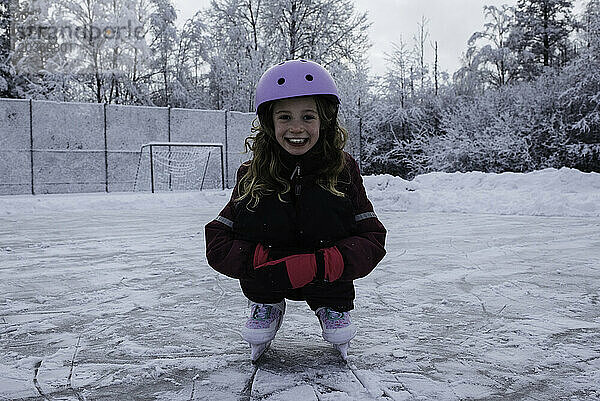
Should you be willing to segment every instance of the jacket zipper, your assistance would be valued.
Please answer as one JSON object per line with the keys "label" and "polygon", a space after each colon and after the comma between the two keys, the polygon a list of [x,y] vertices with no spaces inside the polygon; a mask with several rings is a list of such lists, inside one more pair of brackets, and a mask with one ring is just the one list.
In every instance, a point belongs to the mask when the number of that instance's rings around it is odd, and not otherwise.
{"label": "jacket zipper", "polygon": [[297,172],[297,182],[295,188],[295,194],[297,197],[300,196],[301,191],[301,187],[300,178],[301,177],[300,170],[300,165],[298,164],[296,168]]}
{"label": "jacket zipper", "polygon": [[301,176],[300,164],[298,163],[295,168],[292,174],[291,178],[292,182],[296,176],[295,192],[295,196],[299,196],[301,192],[301,185],[299,180]]}
{"label": "jacket zipper", "polygon": [[300,209],[300,203],[299,199],[301,191],[301,174],[300,163],[298,162],[291,177],[292,183],[295,183],[294,190],[295,195],[294,206],[296,218],[297,229],[297,233],[299,241],[302,241],[303,234],[302,223],[298,221],[301,214]]}

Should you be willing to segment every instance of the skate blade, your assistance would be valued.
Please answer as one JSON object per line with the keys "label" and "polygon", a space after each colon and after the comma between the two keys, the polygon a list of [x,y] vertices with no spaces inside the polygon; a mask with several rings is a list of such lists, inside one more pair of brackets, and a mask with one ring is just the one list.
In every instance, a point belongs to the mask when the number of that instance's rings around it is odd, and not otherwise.
{"label": "skate blade", "polygon": [[269,348],[271,344],[270,340],[269,342],[261,344],[250,344],[251,348],[251,359],[253,364],[257,364],[259,360]]}
{"label": "skate blade", "polygon": [[348,352],[350,345],[349,341],[348,343],[338,344],[333,344],[334,348],[340,353],[340,355],[344,361],[347,361],[348,359]]}

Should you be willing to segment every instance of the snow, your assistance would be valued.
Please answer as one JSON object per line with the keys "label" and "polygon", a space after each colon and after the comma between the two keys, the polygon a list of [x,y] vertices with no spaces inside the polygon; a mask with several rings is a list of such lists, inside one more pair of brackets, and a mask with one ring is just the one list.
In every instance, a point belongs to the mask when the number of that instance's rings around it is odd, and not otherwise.
{"label": "snow", "polygon": [[432,173],[407,181],[389,176],[365,177],[365,185],[377,213],[388,230],[386,257],[369,277],[356,281],[357,297],[353,316],[360,330],[350,349],[350,365],[343,364],[321,337],[317,319],[303,302],[289,302],[284,324],[252,382],[248,348],[238,332],[247,308],[237,282],[215,273],[205,262],[204,225],[214,218],[230,197],[230,191],[207,191],[199,193],[107,193],[0,197],[0,399],[63,399],[226,400],[249,399],[280,400],[380,400],[541,399],[591,400],[600,398],[600,198],[600,174],[561,169],[522,174]]}
{"label": "snow", "polygon": [[388,175],[369,177],[365,180],[372,201],[385,210],[396,210],[418,212],[438,212],[487,213],[509,215],[555,216],[600,216],[600,173],[583,173],[575,169],[563,168],[559,170],[548,169],[527,174],[515,173],[488,174],[479,172],[459,173],[432,173],[418,176],[412,181],[407,181]]}
{"label": "snow", "polygon": [[[575,169],[563,168],[559,170],[549,169],[526,174],[518,173],[488,174],[479,172],[459,173],[431,173],[419,176],[410,181],[388,175],[364,176],[364,184],[373,203],[378,205],[376,210],[414,212],[438,212],[542,216],[600,216],[600,173],[583,173]],[[167,193],[154,197],[145,193],[103,193],[43,195],[34,196],[22,195],[0,197],[0,216],[26,212],[32,214],[69,210],[84,210],[100,208],[104,210],[117,210],[125,208],[137,210],[149,208],[192,207],[199,205],[222,206],[229,199],[230,191],[206,191],[202,192]]]}

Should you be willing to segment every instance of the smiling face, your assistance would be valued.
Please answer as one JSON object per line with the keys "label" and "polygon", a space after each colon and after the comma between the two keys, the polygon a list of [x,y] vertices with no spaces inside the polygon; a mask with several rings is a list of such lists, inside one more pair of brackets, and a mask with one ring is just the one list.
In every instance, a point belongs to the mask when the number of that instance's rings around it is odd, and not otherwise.
{"label": "smiling face", "polygon": [[317,142],[319,138],[320,119],[317,110],[316,102],[313,97],[298,97],[279,100],[274,104],[273,111],[273,118],[276,140],[287,152],[293,155],[302,155],[309,151]]}

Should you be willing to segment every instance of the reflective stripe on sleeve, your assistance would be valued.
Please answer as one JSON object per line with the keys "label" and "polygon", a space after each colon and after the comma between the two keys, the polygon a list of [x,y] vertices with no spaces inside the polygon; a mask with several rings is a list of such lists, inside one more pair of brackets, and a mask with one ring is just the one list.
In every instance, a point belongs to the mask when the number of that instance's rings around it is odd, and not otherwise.
{"label": "reflective stripe on sleeve", "polygon": [[364,212],[366,213],[359,214],[355,216],[355,221],[357,222],[370,218],[377,218],[376,214],[373,212]]}
{"label": "reflective stripe on sleeve", "polygon": [[216,217],[215,220],[224,224],[230,228],[234,228],[233,227],[234,222],[220,215]]}

